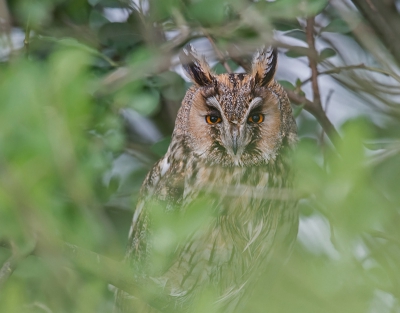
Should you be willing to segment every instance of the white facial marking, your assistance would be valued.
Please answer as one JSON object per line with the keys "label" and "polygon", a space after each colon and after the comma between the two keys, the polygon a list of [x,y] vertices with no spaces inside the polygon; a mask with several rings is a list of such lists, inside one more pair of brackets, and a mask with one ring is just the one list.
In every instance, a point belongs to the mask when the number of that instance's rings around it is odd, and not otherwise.
{"label": "white facial marking", "polygon": [[168,159],[166,158],[165,158],[162,163],[161,166],[161,176],[164,176],[166,172],[167,172],[170,167],[170,163],[168,163]]}
{"label": "white facial marking", "polygon": [[217,109],[221,112],[222,112],[222,109],[219,102],[218,101],[215,97],[209,97],[208,99],[207,97],[206,103],[211,106],[215,107]]}
{"label": "white facial marking", "polygon": [[257,97],[255,98],[251,101],[249,105],[249,109],[247,110],[251,111],[254,107],[255,108],[261,104],[262,104],[262,99],[261,97]]}

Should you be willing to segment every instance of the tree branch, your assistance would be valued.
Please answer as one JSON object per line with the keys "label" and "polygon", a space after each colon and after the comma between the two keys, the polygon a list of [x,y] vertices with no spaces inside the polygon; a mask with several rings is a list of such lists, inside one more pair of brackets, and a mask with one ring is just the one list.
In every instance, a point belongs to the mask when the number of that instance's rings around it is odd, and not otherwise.
{"label": "tree branch", "polygon": [[339,138],[340,138],[338,133],[332,124],[327,117],[322,107],[319,85],[318,86],[318,82],[317,57],[312,57],[318,55],[315,47],[314,28],[314,17],[307,18],[306,31],[306,36],[308,45],[311,52],[308,56],[309,64],[311,71],[311,79],[313,95],[313,100],[312,102],[305,98],[292,91],[288,90],[287,91],[289,98],[292,102],[300,104],[304,104],[304,108],[308,111],[313,115],[314,115],[334,145]]}
{"label": "tree branch", "polygon": [[223,54],[219,49],[215,43],[214,39],[204,30],[203,31],[204,34],[211,44],[219,59],[221,63],[224,67],[226,69],[227,73],[232,73],[232,70],[229,65],[226,61],[226,59]]}
{"label": "tree branch", "polygon": [[400,43],[399,39],[400,35],[400,22],[399,15],[396,10],[393,10],[393,7],[381,0],[351,0],[376,32],[378,38],[380,39],[392,54],[396,60],[399,65],[400,63]]}
{"label": "tree branch", "polygon": [[6,260],[6,261],[3,265],[0,270],[0,290],[2,289],[8,279],[16,268],[19,261],[15,256],[11,256],[10,258]]}
{"label": "tree branch", "polygon": [[322,127],[333,144],[337,142],[340,137],[337,131],[326,115],[322,108],[320,110],[316,108],[315,104],[309,100],[305,97],[298,94],[295,91],[284,88],[291,102],[298,104],[304,104],[304,109],[311,113],[315,117]]}
{"label": "tree branch", "polygon": [[[321,100],[318,81],[317,58],[308,55],[309,65],[311,72],[311,79],[313,95],[313,104],[317,110],[322,109]],[[306,33],[307,42],[311,51],[316,51],[315,47],[314,30],[314,17],[307,18]]]}
{"label": "tree branch", "polygon": [[0,290],[3,288],[6,282],[12,274],[17,267],[20,262],[28,256],[31,255],[35,248],[35,246],[21,253],[21,252],[14,251],[17,249],[11,245],[12,250],[12,254],[6,261],[3,265],[0,270]]}
{"label": "tree branch", "polygon": [[[382,69],[373,67],[367,66],[363,63],[360,64],[338,67],[333,68],[325,71],[319,72],[318,73],[319,76],[324,75],[337,74],[343,71],[347,70],[351,70],[358,69],[365,70],[382,74],[382,75],[389,76],[393,78],[400,83],[400,77]],[[305,80],[300,84],[303,85],[311,81],[312,79],[312,75],[311,77]]]}

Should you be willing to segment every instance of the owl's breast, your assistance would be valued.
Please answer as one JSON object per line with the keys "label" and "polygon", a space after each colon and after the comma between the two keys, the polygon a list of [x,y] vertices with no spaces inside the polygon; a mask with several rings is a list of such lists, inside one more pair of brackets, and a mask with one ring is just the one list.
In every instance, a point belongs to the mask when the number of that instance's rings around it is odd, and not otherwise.
{"label": "owl's breast", "polygon": [[247,277],[269,258],[277,238],[286,236],[279,232],[280,224],[284,221],[285,212],[293,207],[293,203],[280,200],[277,194],[272,200],[265,195],[266,190],[276,190],[279,194],[279,188],[287,185],[287,178],[279,176],[271,167],[263,166],[250,168],[236,167],[227,168],[195,165],[188,164],[186,171],[182,209],[189,211],[194,200],[199,198],[203,201],[203,207],[208,209],[213,215],[207,227],[202,227],[182,249],[180,253],[179,260],[170,270],[175,274],[173,280],[178,280],[177,284],[186,290],[192,286],[194,282],[203,281],[218,282],[222,288],[227,290],[233,286],[240,288],[245,282]]}
{"label": "owl's breast", "polygon": [[[270,165],[247,167],[226,167],[210,166],[189,158],[178,163],[171,162],[163,177],[162,167],[164,163],[160,162],[160,181],[164,180],[163,186],[155,188],[153,196],[165,204],[167,212],[171,206],[184,215],[191,210],[205,210],[209,215],[205,224],[191,230],[192,234],[181,241],[175,252],[171,263],[157,278],[175,299],[177,303],[188,303],[194,292],[200,291],[202,286],[217,286],[220,300],[224,299],[228,302],[239,298],[252,276],[259,271],[260,267],[264,268],[273,254],[276,246],[286,241],[292,243],[296,238],[298,218],[294,206],[294,202],[280,197],[281,190],[290,186],[290,179],[283,163],[276,162]],[[174,198],[170,196],[172,189],[180,190]]]}

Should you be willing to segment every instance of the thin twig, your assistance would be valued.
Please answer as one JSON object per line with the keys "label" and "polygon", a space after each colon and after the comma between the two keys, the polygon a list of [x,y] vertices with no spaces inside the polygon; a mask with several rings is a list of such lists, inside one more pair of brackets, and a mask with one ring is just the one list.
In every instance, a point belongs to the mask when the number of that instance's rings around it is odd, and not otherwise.
{"label": "thin twig", "polygon": [[[367,66],[363,63],[360,64],[347,66],[337,67],[324,71],[318,73],[319,76],[324,75],[337,74],[343,71],[347,70],[351,70],[358,69],[365,70],[382,74],[386,76],[389,76],[393,78],[397,81],[400,82],[400,77],[382,69],[373,67]],[[312,75],[311,77],[305,80],[300,84],[303,85],[311,81],[312,79]]]}
{"label": "thin twig", "polygon": [[[325,113],[327,113],[329,105],[332,95],[334,92],[334,90],[332,89],[330,89],[326,98],[325,103]],[[322,129],[320,137],[320,141],[321,145],[323,148],[324,150],[324,137],[325,131],[323,130]]]}
{"label": "thin twig", "polygon": [[110,66],[117,68],[119,67],[118,63],[115,62],[110,58],[97,50],[86,45],[81,43],[75,39],[71,38],[66,38],[60,39],[48,36],[44,36],[40,35],[41,36],[37,36],[37,39],[48,42],[59,44],[68,47],[80,49],[93,55],[103,59],[104,60],[109,63]]}
{"label": "thin twig", "polygon": [[30,14],[28,17],[26,28],[25,34],[24,41],[25,52],[27,57],[29,56],[30,36],[31,29],[30,28]]}
{"label": "thin twig", "polygon": [[[400,43],[398,39],[400,35],[400,26],[399,15],[397,11],[386,4],[387,1],[377,0],[352,0],[359,11],[372,27],[374,32],[376,33],[376,37],[380,39],[385,45],[399,64],[400,64]],[[367,35],[371,37],[371,32]]]}
{"label": "thin twig", "polygon": [[[311,56],[308,56],[309,64],[309,66],[311,70],[311,79],[313,95],[313,102],[315,106],[315,107],[320,108],[322,109],[320,93],[318,82],[318,80],[317,59]],[[306,31],[306,36],[308,45],[310,50],[315,51],[316,51],[315,47],[314,28],[314,17],[311,17],[307,19]]]}
{"label": "thin twig", "polygon": [[369,234],[373,237],[387,240],[391,242],[396,244],[396,245],[400,246],[400,240],[395,237],[389,235],[381,231],[379,231],[373,230],[375,231],[370,231]]}
{"label": "thin twig", "polygon": [[307,19],[306,32],[307,42],[309,46],[309,50],[312,52],[308,55],[309,65],[311,72],[311,79],[313,95],[313,100],[312,102],[300,95],[293,91],[287,90],[287,93],[292,102],[299,104],[304,104],[304,108],[316,117],[316,118],[330,139],[334,144],[340,138],[338,133],[332,124],[327,117],[322,107],[321,100],[320,91],[318,83],[317,57],[313,57],[313,55],[317,55],[317,52],[315,48],[314,27],[314,17],[312,17]]}
{"label": "thin twig", "polygon": [[203,29],[203,32],[206,38],[208,39],[217,55],[221,63],[224,67],[228,73],[232,73],[232,70],[226,60],[223,54],[219,49],[215,43],[214,39],[205,31]]}
{"label": "thin twig", "polygon": [[15,248],[15,247],[12,246],[12,254],[6,261],[0,269],[0,290],[3,288],[6,282],[12,274],[17,267],[20,262],[28,256],[31,255],[35,248],[35,245],[33,245],[32,248],[27,250],[23,252],[17,252]]}
{"label": "thin twig", "polygon": [[322,108],[319,110],[315,108],[315,104],[309,100],[305,97],[296,93],[295,91],[284,88],[291,102],[300,105],[304,105],[304,109],[311,113],[318,121],[322,127],[333,144],[337,144],[336,143],[340,137],[337,131],[326,115]]}
{"label": "thin twig", "polygon": [[6,282],[16,268],[19,261],[15,256],[10,256],[12,257],[8,258],[1,268],[0,271],[0,290],[3,288]]}
{"label": "thin twig", "polygon": [[[327,148],[324,141],[325,141],[325,132],[323,128],[321,131],[320,139],[320,143],[322,151],[323,157],[323,162],[325,169],[327,165],[327,153],[326,155]],[[334,90],[332,89],[330,89],[326,98],[325,103],[325,115],[328,111],[328,110],[331,98],[334,92]]]}

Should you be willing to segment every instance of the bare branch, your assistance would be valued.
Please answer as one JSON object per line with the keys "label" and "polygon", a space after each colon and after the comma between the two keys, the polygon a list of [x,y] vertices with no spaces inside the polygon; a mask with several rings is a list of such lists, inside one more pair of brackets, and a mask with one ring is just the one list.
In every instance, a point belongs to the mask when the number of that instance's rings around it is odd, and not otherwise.
{"label": "bare branch", "polygon": [[6,261],[3,265],[0,270],[0,290],[3,288],[6,282],[12,274],[17,267],[19,263],[33,252],[35,248],[34,244],[31,249],[28,249],[28,250],[21,253],[21,252],[16,251],[16,248],[11,245],[12,249],[12,254]]}
{"label": "bare branch", "polygon": [[211,44],[218,57],[218,58],[228,73],[232,73],[232,70],[229,65],[226,61],[226,59],[223,54],[220,50],[215,43],[214,39],[204,30],[203,31],[204,34]]}
{"label": "bare branch", "polygon": [[5,284],[5,283],[11,275],[17,266],[18,261],[19,261],[15,256],[11,256],[10,258],[6,260],[6,261],[3,265],[0,270],[0,290],[2,289]]}
{"label": "bare branch", "polygon": [[8,3],[4,0],[0,0],[0,32],[4,32],[8,34],[10,30],[11,21],[9,12],[7,4]]}
{"label": "bare branch", "polygon": [[[363,63],[360,64],[338,67],[333,68],[325,71],[319,72],[318,73],[319,76],[323,75],[338,74],[343,71],[349,70],[353,70],[358,69],[365,70],[382,74],[386,76],[389,76],[393,78],[397,81],[400,82],[400,77],[391,72],[386,71],[382,69],[373,67],[367,66]],[[303,85],[311,81],[312,79],[312,75],[311,77],[305,80],[300,84]]]}
{"label": "bare branch", "polygon": [[340,137],[337,131],[326,115],[322,108],[318,110],[313,102],[312,102],[305,97],[296,93],[294,90],[285,89],[290,101],[296,104],[304,104],[304,109],[311,113],[318,121],[332,142],[333,143],[337,142]]}
{"label": "bare branch", "polygon": [[376,33],[378,38],[381,40],[390,51],[399,65],[400,63],[400,42],[398,39],[400,36],[400,21],[398,12],[382,0],[351,0],[356,6],[372,27]]}
{"label": "bare branch", "polygon": [[[317,110],[321,109],[322,110],[321,100],[318,82],[318,81],[317,58],[310,56],[308,56],[309,64],[311,71],[311,79],[313,94],[313,104]],[[306,31],[306,35],[308,46],[309,44],[309,49],[313,51],[316,51],[315,47],[314,30],[314,17],[311,17],[307,19]]]}
{"label": "bare branch", "polygon": [[308,56],[309,64],[311,71],[311,79],[313,95],[313,100],[312,102],[302,96],[291,90],[286,90],[289,98],[292,102],[299,104],[304,104],[304,108],[313,115],[314,115],[330,139],[334,144],[340,138],[338,133],[332,124],[327,117],[322,107],[319,87],[318,82],[317,57],[317,52],[315,48],[314,29],[314,17],[312,17],[307,19],[306,32],[307,42],[309,46],[309,50],[312,52]]}

